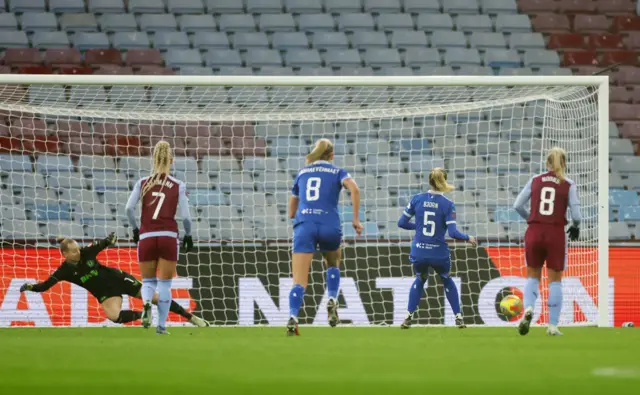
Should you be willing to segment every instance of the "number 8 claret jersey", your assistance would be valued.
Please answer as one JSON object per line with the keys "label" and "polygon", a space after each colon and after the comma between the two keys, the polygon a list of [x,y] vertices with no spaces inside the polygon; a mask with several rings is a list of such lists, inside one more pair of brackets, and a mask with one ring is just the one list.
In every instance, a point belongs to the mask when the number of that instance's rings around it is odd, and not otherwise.
{"label": "number 8 claret jersey", "polygon": [[[161,175],[158,182],[157,181],[141,199],[141,215],[140,234],[156,232],[173,232],[177,238],[178,230],[178,226],[175,218],[178,207],[180,207],[180,213],[183,218],[185,217],[184,210],[188,216],[188,199],[186,191],[186,185],[181,181],[171,176]],[[150,177],[144,177],[137,182],[134,187],[131,198],[135,202],[139,199],[145,184],[150,181]]]}
{"label": "number 8 claret jersey", "polygon": [[340,194],[344,180],[352,177],[343,169],[338,168],[328,161],[319,160],[301,169],[295,179],[292,191],[292,195],[298,197],[299,201],[298,207],[294,221],[294,225],[304,222],[311,222],[320,223],[338,228],[342,227],[338,211],[338,206]]}
{"label": "number 8 claret jersey", "polygon": [[525,188],[530,188],[531,194],[531,211],[527,222],[530,224],[537,223],[541,224],[566,225],[567,221],[566,214],[569,203],[570,189],[577,188],[575,182],[567,178],[563,183],[556,177],[553,172],[548,172],[533,177]]}
{"label": "number 8 claret jersey", "polygon": [[429,192],[415,195],[411,200],[409,204],[404,211],[403,215],[410,217],[415,216],[416,232],[412,243],[411,254],[413,256],[429,255],[434,257],[438,255],[448,256],[448,246],[446,242],[445,237],[448,228],[448,224],[456,222],[456,215],[454,202],[447,198],[442,193],[429,191]]}

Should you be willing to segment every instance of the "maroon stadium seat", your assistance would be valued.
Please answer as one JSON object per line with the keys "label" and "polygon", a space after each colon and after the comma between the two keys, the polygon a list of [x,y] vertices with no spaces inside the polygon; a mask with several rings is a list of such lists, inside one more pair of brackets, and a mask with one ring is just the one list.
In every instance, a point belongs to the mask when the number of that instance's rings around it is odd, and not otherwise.
{"label": "maroon stadium seat", "polygon": [[53,74],[53,70],[52,67],[48,66],[22,66],[17,69],[17,73],[22,74]]}
{"label": "maroon stadium seat", "polygon": [[91,136],[86,136],[82,137],[71,137],[65,146],[66,152],[67,152],[73,155],[104,155],[105,151],[105,145],[103,141],[99,137]]}
{"label": "maroon stadium seat", "polygon": [[0,136],[0,153],[4,153],[19,152],[22,150],[21,140],[13,137]]}
{"label": "maroon stadium seat", "polygon": [[616,78],[618,82],[623,85],[640,85],[640,68],[627,66],[625,67],[620,67]]}
{"label": "maroon stadium seat", "polygon": [[629,104],[623,103],[610,103],[610,118],[615,121],[624,120],[640,120],[640,105]]}
{"label": "maroon stadium seat", "polygon": [[77,66],[82,64],[82,58],[80,53],[77,49],[73,48],[64,48],[60,49],[46,49],[44,56],[44,60],[45,64],[55,67]]}
{"label": "maroon stadium seat", "polygon": [[12,67],[35,66],[42,64],[42,58],[39,51],[34,48],[5,48],[4,59],[5,64]]}
{"label": "maroon stadium seat", "polygon": [[593,34],[589,36],[587,40],[587,44],[590,49],[597,50],[616,50],[623,49],[624,45],[622,41],[622,36],[616,34],[604,33],[599,34]]}
{"label": "maroon stadium seat", "polygon": [[264,156],[266,153],[266,142],[261,138],[249,138],[235,137],[231,139],[231,151],[232,155],[237,157],[256,156]]}
{"label": "maroon stadium seat", "polygon": [[576,32],[591,33],[603,33],[609,31],[609,21],[605,15],[590,15],[580,14],[575,16],[574,23],[574,29]]}
{"label": "maroon stadium seat", "polygon": [[210,125],[196,122],[182,122],[175,125],[175,133],[176,137],[193,138],[207,138],[215,135],[215,133]]}
{"label": "maroon stadium seat", "polygon": [[640,122],[636,121],[627,121],[629,122],[624,122],[620,128],[620,130],[622,137],[634,140],[640,140]]}
{"label": "maroon stadium seat", "polygon": [[122,65],[122,60],[121,55],[119,50],[111,48],[112,49],[92,49],[87,51],[85,55],[85,63],[93,67],[99,67],[103,65]]}
{"label": "maroon stadium seat", "polygon": [[559,14],[541,14],[532,19],[532,25],[536,31],[548,33],[561,32],[567,32],[571,30],[569,20],[567,16]]}
{"label": "maroon stadium seat", "polygon": [[591,75],[602,70],[602,68],[601,67],[593,66],[577,66],[579,67],[574,67],[570,68],[574,71],[574,74],[579,75]]}
{"label": "maroon stadium seat", "polygon": [[0,124],[0,137],[7,137],[11,136],[10,130],[8,126],[4,124]]}
{"label": "maroon stadium seat", "polygon": [[601,65],[606,66],[615,64],[620,63],[627,65],[638,65],[638,54],[633,51],[613,51],[611,52],[605,52],[602,57],[601,61]]}
{"label": "maroon stadium seat", "polygon": [[602,14],[613,15],[618,15],[635,14],[636,10],[635,3],[631,0],[596,0],[596,8],[598,12]]}
{"label": "maroon stadium seat", "polygon": [[146,155],[149,153],[148,148],[143,148],[140,137],[136,136],[116,135],[110,135],[105,138],[106,154],[113,156],[133,156]]}
{"label": "maroon stadium seat", "polygon": [[57,132],[58,136],[64,139],[79,137],[91,136],[93,132],[91,128],[87,122],[75,121],[57,120],[53,126],[53,129]]}
{"label": "maroon stadium seat", "polygon": [[557,10],[558,6],[557,2],[550,0],[519,0],[518,3],[519,10],[524,13],[535,14],[537,13],[554,12]]}
{"label": "maroon stadium seat", "polygon": [[611,86],[610,89],[610,102],[617,102],[628,103],[633,100],[633,91],[621,86]]}
{"label": "maroon stadium seat", "polygon": [[189,138],[187,146],[188,156],[190,156],[198,158],[209,155],[215,155],[228,156],[230,153],[230,149],[224,146],[220,137],[197,137],[195,138]]}
{"label": "maroon stadium seat", "polygon": [[560,0],[558,3],[558,11],[562,13],[572,14],[585,13],[594,13],[596,9],[595,3],[591,0]]}
{"label": "maroon stadium seat", "polygon": [[34,118],[19,118],[11,120],[10,130],[13,137],[24,138],[34,138],[37,136],[46,136],[48,131],[46,123],[42,119]]}
{"label": "maroon stadium seat", "polygon": [[0,74],[10,74],[11,72],[11,68],[8,66],[4,65],[0,65]]}
{"label": "maroon stadium seat", "polygon": [[627,32],[627,36],[623,39],[624,43],[625,46],[630,49],[640,49],[640,32],[635,31]]}
{"label": "maroon stadium seat", "polygon": [[219,125],[219,135],[224,138],[245,137],[251,137],[254,135],[252,126],[248,125]]}
{"label": "maroon stadium seat", "polygon": [[598,65],[597,55],[596,55],[595,51],[566,51],[563,55],[563,61],[562,63],[564,67],[578,66],[585,65]]}
{"label": "maroon stadium seat", "polygon": [[132,75],[134,70],[130,67],[112,66],[107,67],[103,66],[95,70],[94,74],[103,75]]}
{"label": "maroon stadium seat", "polygon": [[633,103],[640,103],[640,88],[633,86],[629,86],[626,88],[628,88],[631,94],[631,99]]}
{"label": "maroon stadium seat", "polygon": [[552,34],[549,36],[548,47],[551,49],[583,49],[585,46],[584,38],[582,35],[575,33],[560,33],[556,34]]}
{"label": "maroon stadium seat", "polygon": [[155,49],[131,49],[126,54],[126,65],[130,66],[137,67],[144,65],[150,65],[163,66],[163,61],[162,56],[159,50]]}
{"label": "maroon stadium seat", "polygon": [[93,134],[100,136],[113,136],[120,135],[125,136],[130,135],[134,135],[134,133],[130,133],[129,124],[123,123],[104,123],[100,122],[93,125]]}
{"label": "maroon stadium seat", "polygon": [[148,65],[142,65],[139,69],[135,71],[135,74],[140,75],[173,75],[175,74],[174,70],[160,66]]}
{"label": "maroon stadium seat", "polygon": [[63,66],[65,67],[60,67],[57,71],[58,74],[68,74],[73,75],[77,74],[80,75],[84,75],[93,74],[94,70],[90,67],[80,66]]}
{"label": "maroon stadium seat", "polygon": [[139,135],[143,137],[149,137],[147,138],[156,137],[159,139],[165,138],[167,139],[175,137],[175,132],[173,126],[168,125],[156,124],[143,124],[135,127],[134,126],[133,135]]}
{"label": "maroon stadium seat", "polygon": [[613,18],[612,30],[618,32],[636,31],[640,31],[640,16],[617,16]]}

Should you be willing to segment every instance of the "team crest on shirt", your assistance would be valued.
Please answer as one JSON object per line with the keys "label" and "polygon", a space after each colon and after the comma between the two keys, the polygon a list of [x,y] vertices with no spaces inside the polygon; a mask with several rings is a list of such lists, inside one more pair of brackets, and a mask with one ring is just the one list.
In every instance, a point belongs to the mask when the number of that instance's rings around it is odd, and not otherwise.
{"label": "team crest on shirt", "polygon": [[93,267],[95,264],[96,263],[92,260],[88,260],[86,263],[87,266],[89,267]]}

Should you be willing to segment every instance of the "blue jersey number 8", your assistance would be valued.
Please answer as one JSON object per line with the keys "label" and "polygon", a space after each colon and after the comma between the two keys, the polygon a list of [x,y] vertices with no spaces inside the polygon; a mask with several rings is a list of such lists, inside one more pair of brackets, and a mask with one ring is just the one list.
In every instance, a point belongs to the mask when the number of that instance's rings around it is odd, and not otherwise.
{"label": "blue jersey number 8", "polygon": [[320,192],[321,178],[317,177],[312,177],[308,179],[306,187],[306,201],[314,201],[318,200],[320,196]]}
{"label": "blue jersey number 8", "polygon": [[429,219],[430,216],[435,216],[435,212],[431,212],[425,211],[424,214],[424,222],[423,235],[426,236],[430,236],[428,237],[434,236],[436,228],[436,224],[434,221],[430,220]]}

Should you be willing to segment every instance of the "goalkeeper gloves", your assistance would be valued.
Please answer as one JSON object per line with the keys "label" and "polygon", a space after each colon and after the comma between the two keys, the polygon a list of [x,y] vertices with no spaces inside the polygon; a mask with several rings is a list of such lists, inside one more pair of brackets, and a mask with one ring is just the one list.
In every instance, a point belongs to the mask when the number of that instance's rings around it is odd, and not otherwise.
{"label": "goalkeeper gloves", "polygon": [[578,226],[572,225],[567,231],[568,236],[569,234],[569,238],[571,241],[575,241],[578,240],[580,232],[580,230]]}
{"label": "goalkeeper gloves", "polygon": [[193,247],[193,240],[191,235],[185,235],[183,238],[183,242],[182,247],[184,252],[186,252],[190,251]]}
{"label": "goalkeeper gloves", "polygon": [[27,283],[26,283],[22,285],[19,290],[21,292],[27,291],[31,291],[33,287],[33,284]]}
{"label": "goalkeeper gloves", "polygon": [[134,243],[138,243],[140,239],[139,234],[139,230],[138,228],[134,228],[133,231],[133,239]]}
{"label": "goalkeeper gloves", "polygon": [[114,245],[118,240],[117,235],[114,233],[116,232],[111,232],[106,238],[109,244],[110,245]]}

